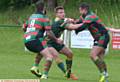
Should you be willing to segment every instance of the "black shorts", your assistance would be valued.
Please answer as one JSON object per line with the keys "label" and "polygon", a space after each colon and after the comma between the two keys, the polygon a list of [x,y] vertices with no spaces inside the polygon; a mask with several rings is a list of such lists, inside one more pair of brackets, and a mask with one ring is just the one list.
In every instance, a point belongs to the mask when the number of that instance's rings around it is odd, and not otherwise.
{"label": "black shorts", "polygon": [[106,49],[110,39],[109,34],[105,34],[98,39],[99,40],[94,40],[94,46],[99,46],[104,48],[105,49]]}
{"label": "black shorts", "polygon": [[25,44],[26,48],[31,51],[36,53],[40,53],[41,51],[47,47],[47,44],[45,40],[41,40],[37,39],[35,40],[30,41],[26,43]]}
{"label": "black shorts", "polygon": [[63,44],[59,44],[53,41],[48,41],[47,43],[49,47],[51,47],[55,48],[58,52],[64,48],[66,46]]}

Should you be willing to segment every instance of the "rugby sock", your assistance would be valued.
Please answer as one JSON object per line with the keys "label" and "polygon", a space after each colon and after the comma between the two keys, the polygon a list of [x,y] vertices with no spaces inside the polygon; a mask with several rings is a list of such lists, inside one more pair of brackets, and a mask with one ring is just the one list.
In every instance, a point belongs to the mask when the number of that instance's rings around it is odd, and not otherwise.
{"label": "rugby sock", "polygon": [[107,67],[105,62],[103,60],[103,66],[104,70],[103,74],[107,77],[108,77]]}
{"label": "rugby sock", "polygon": [[65,67],[63,62],[58,63],[57,65],[62,71],[63,72],[65,73],[66,72]]}
{"label": "rugby sock", "polygon": [[48,60],[47,60],[45,65],[43,66],[45,66],[44,70],[44,74],[47,75],[48,75],[49,70],[52,64],[52,61]]}
{"label": "rugby sock", "polygon": [[32,65],[38,67],[40,65],[38,64],[37,65],[36,63]]}
{"label": "rugby sock", "polygon": [[66,60],[67,70],[71,70],[72,64],[72,60],[67,60],[69,59]]}
{"label": "rugby sock", "polygon": [[106,64],[103,62],[105,61],[103,61],[98,58],[95,60],[94,61],[94,62],[98,68],[101,74],[102,73],[104,72],[104,68],[106,68]]}
{"label": "rugby sock", "polygon": [[102,60],[103,64],[103,67],[105,72],[107,72],[107,67],[105,62],[103,61]]}
{"label": "rugby sock", "polygon": [[68,71],[67,77],[70,78],[71,70],[72,64],[72,60],[68,60],[67,58],[66,62],[67,68],[67,73]]}

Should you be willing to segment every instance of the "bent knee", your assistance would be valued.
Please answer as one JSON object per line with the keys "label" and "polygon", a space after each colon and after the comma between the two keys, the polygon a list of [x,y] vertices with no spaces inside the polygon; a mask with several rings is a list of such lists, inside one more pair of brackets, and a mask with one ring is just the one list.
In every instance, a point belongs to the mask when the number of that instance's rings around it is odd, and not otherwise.
{"label": "bent knee", "polygon": [[90,57],[92,60],[96,60],[97,54],[95,53],[90,53]]}
{"label": "bent knee", "polygon": [[72,59],[73,57],[73,53],[71,51],[66,54],[67,58]]}

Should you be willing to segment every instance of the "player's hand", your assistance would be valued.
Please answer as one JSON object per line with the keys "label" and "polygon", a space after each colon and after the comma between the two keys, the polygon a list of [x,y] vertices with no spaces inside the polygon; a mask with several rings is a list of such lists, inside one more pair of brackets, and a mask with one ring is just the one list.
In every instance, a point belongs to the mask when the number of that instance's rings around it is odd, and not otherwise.
{"label": "player's hand", "polygon": [[79,19],[75,19],[74,22],[75,24],[79,22],[80,20]]}
{"label": "player's hand", "polygon": [[62,40],[58,38],[56,41],[58,44],[63,44],[63,40]]}
{"label": "player's hand", "polygon": [[70,18],[65,18],[64,22],[65,21],[67,23],[74,23],[74,19]]}

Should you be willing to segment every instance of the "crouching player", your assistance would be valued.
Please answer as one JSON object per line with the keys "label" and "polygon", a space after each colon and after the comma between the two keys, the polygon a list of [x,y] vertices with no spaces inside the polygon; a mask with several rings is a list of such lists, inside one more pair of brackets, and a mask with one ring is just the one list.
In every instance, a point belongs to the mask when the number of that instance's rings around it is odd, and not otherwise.
{"label": "crouching player", "polygon": [[[54,48],[52,48],[52,51],[50,51],[48,47],[47,48],[47,44],[44,37],[44,34],[45,30],[47,35],[49,35],[47,36],[56,42],[61,44],[62,42],[61,40],[57,39],[54,35],[51,30],[51,28],[48,17],[44,14],[44,3],[38,2],[34,5],[36,5],[36,11],[37,9],[36,13],[32,14],[29,18],[24,25],[24,28],[23,28],[25,32],[24,35],[24,43],[26,48],[32,52],[38,53],[37,54],[37,56],[43,56],[45,59],[46,63],[44,72],[48,72],[51,66],[52,62],[53,56],[55,57],[57,57],[57,55],[56,54],[52,55],[52,53],[51,52],[54,51]],[[40,74],[39,74],[40,76],[42,75]]]}

